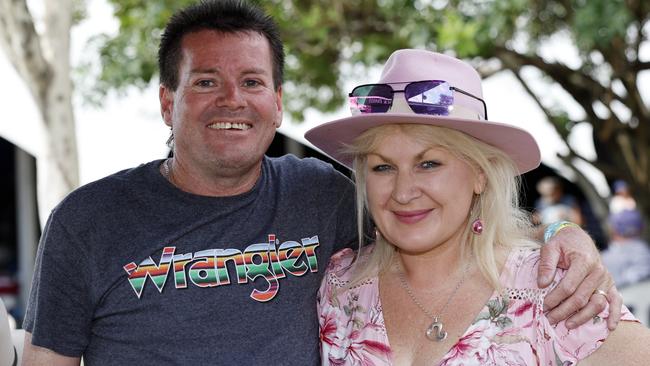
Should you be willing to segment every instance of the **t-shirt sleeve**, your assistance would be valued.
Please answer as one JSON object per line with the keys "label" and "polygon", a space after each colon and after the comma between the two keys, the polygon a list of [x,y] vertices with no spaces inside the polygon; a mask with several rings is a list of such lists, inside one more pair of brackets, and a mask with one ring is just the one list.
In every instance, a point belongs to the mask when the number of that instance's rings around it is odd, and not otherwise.
{"label": "t-shirt sleeve", "polygon": [[341,175],[337,180],[341,193],[337,207],[336,213],[337,227],[337,240],[334,249],[335,252],[345,248],[358,248],[358,233],[356,215],[356,200],[354,184],[348,179]]}
{"label": "t-shirt sleeve", "polygon": [[39,244],[29,300],[23,326],[32,336],[32,344],[49,349],[59,354],[71,357],[80,357],[89,341],[92,309],[89,283],[92,275],[85,250],[57,219],[56,211],[49,218]]}

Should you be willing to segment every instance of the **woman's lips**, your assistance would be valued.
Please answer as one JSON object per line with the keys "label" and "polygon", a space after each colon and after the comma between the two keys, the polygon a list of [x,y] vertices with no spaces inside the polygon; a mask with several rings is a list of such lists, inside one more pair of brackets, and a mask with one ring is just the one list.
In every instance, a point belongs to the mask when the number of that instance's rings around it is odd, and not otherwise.
{"label": "woman's lips", "polygon": [[396,217],[398,221],[409,224],[417,223],[426,217],[433,209],[422,209],[424,210],[402,211],[393,211],[393,213]]}

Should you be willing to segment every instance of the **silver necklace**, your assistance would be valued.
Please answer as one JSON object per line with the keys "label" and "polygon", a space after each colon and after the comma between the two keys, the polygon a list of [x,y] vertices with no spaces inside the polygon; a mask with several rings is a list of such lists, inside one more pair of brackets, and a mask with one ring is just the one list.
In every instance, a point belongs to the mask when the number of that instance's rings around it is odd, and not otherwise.
{"label": "silver necklace", "polygon": [[442,316],[453,298],[465,280],[467,274],[470,267],[470,262],[468,262],[463,271],[461,278],[448,298],[446,302],[438,314],[440,315],[435,315],[426,309],[414,294],[407,281],[400,261],[397,265],[398,267],[398,276],[402,287],[407,293],[411,299],[427,317],[431,318],[432,320],[425,333],[426,337],[430,340],[440,342],[446,339],[448,334],[443,328]]}
{"label": "silver necklace", "polygon": [[171,159],[169,158],[165,160],[162,165],[163,171],[163,175],[170,183],[174,184],[171,177],[171,170],[170,166],[171,164]]}

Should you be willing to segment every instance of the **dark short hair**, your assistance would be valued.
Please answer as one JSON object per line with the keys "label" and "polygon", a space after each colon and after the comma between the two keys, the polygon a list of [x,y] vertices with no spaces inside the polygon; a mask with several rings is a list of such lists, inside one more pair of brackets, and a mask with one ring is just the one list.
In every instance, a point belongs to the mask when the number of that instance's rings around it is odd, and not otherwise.
{"label": "dark short hair", "polygon": [[226,33],[247,32],[256,32],[264,36],[268,41],[272,52],[273,74],[273,80],[275,89],[282,85],[284,69],[284,49],[277,25],[270,16],[258,7],[241,0],[205,0],[180,10],[173,14],[166,26],[162,35],[158,53],[158,59],[160,74],[160,83],[173,90],[177,89],[179,82],[178,70],[182,55],[182,39],[186,34],[204,30],[213,30]]}

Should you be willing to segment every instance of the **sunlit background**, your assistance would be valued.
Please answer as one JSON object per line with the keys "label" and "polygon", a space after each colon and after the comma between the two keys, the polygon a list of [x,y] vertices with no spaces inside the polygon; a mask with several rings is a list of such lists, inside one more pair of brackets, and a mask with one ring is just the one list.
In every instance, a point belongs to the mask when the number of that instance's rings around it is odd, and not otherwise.
{"label": "sunlit background", "polygon": [[[169,131],[160,118],[157,86],[153,85],[143,91],[134,88],[125,95],[110,93],[101,107],[90,105],[79,95],[73,96],[78,148],[80,183],[85,184],[120,170],[132,167],[151,160],[167,157],[169,150],[165,144]],[[557,155],[568,151],[563,141],[546,121],[545,116],[511,73],[504,72],[490,77],[485,81],[483,90],[491,120],[512,124],[530,131],[537,139],[541,148],[543,164],[569,181],[575,180],[572,172],[565,167]],[[45,153],[45,141],[39,114],[28,90],[3,53],[0,51],[0,104],[2,115],[0,119],[0,136],[4,151],[14,146],[36,160]],[[27,292],[36,236],[26,236],[33,243],[22,249],[17,243],[20,230],[9,227],[14,221],[0,222],[4,232],[16,231],[5,239],[14,242],[0,243],[0,258],[14,256],[0,264],[0,294],[13,314],[20,319],[24,310],[24,297]],[[72,65],[77,65],[95,51],[87,42],[92,36],[102,33],[116,34],[119,25],[112,15],[112,7],[104,0],[87,0],[87,17],[72,29]],[[306,110],[304,122],[296,123],[286,114],[279,132],[293,141],[306,144],[302,134],[312,126],[333,119],[346,116],[350,113],[344,106],[337,112],[326,115],[314,110]],[[560,61],[569,66],[578,64],[578,55],[570,38],[557,36],[544,43],[538,53],[550,61]],[[590,123],[582,123],[573,127],[569,141],[575,150],[588,159],[595,157]],[[611,195],[608,183],[600,172],[585,164],[583,173],[590,179],[602,197]],[[638,81],[647,106],[650,99],[650,73],[645,72]],[[349,80],[344,87],[349,91],[357,82],[372,82],[378,79],[380,68],[374,68],[361,80]],[[29,1],[31,11],[37,20],[42,17],[43,10],[40,0]],[[639,59],[650,60],[650,46],[647,41],[641,49]],[[570,114],[580,115],[580,108],[567,103],[566,107]],[[561,88],[547,90],[556,96],[565,93]],[[4,180],[15,180],[15,176],[5,174]],[[26,258],[16,259],[19,253],[27,254]],[[35,221],[39,227],[44,223],[42,218]],[[531,71],[529,78],[533,79],[537,76]]]}

